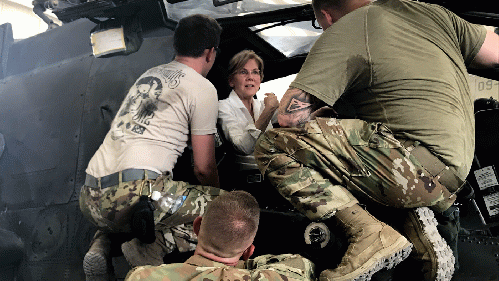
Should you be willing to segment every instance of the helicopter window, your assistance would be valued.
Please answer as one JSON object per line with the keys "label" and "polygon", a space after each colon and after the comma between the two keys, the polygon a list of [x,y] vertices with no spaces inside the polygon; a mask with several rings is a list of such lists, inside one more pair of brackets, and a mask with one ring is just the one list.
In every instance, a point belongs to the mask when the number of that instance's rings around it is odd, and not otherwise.
{"label": "helicopter window", "polygon": [[265,93],[267,93],[271,92],[275,94],[279,101],[281,99],[285,92],[288,88],[289,84],[293,81],[296,76],[296,74],[292,74],[287,76],[272,80],[261,83],[260,88],[256,95],[259,100],[263,100],[265,97]]}
{"label": "helicopter window", "polygon": [[312,0],[294,0],[290,1],[274,0],[256,0],[230,1],[226,0],[222,1],[218,0],[214,2],[213,0],[189,0],[171,4],[166,1],[168,0],[162,0],[165,2],[165,6],[168,18],[177,21],[182,18],[189,15],[198,13],[207,14],[215,18],[220,18],[233,17],[251,14],[271,11],[298,6],[309,4],[311,4]]}
{"label": "helicopter window", "polygon": [[303,21],[283,25],[277,24],[272,24],[258,25],[250,28],[254,31],[256,31],[259,36],[281,52],[286,56],[289,57],[308,53],[314,43],[321,34],[323,30],[318,30],[313,27],[310,21]]}
{"label": "helicopter window", "polygon": [[[166,13],[170,19],[176,21],[190,14],[199,13],[207,14],[216,18],[229,18],[273,11],[286,8],[303,6],[311,3],[311,0],[295,0],[291,1],[271,0],[220,1],[217,1],[228,3],[217,6],[213,4],[213,0],[188,0],[173,4],[165,3]],[[288,57],[307,53],[321,32],[314,28],[310,20],[298,22],[286,22],[268,23],[249,27],[252,31]]]}

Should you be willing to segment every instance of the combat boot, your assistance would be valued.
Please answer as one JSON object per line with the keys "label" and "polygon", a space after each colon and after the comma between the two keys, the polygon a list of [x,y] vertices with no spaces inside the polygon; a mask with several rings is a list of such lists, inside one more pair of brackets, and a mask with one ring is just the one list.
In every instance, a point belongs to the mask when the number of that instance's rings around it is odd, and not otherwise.
{"label": "combat boot", "polygon": [[458,248],[458,239],[460,233],[466,234],[466,230],[460,227],[460,209],[456,206],[451,206],[450,208],[442,213],[434,212],[435,217],[438,223],[437,228],[439,233],[449,246],[453,254],[455,259],[455,263],[454,267],[456,273],[459,269]]}
{"label": "combat boot", "polygon": [[132,268],[138,266],[150,265],[157,266],[163,264],[163,259],[165,255],[172,251],[167,247],[163,232],[159,231],[155,231],[156,238],[154,242],[149,244],[143,243],[139,239],[135,238],[129,241],[122,244],[121,247],[123,253],[126,259]]}
{"label": "combat boot", "polygon": [[403,230],[406,237],[414,244],[414,249],[411,254],[411,258],[419,262],[422,266],[423,280],[428,281],[446,281],[451,280],[455,269],[455,258],[451,249],[439,233],[437,229],[438,224],[433,212],[427,207],[420,207],[409,211],[404,221]]}
{"label": "combat boot", "polygon": [[110,256],[111,246],[111,242],[107,234],[99,230],[97,230],[91,243],[90,249],[86,254],[83,261],[83,267],[86,278],[87,281],[106,281],[114,279],[114,272],[112,264],[112,260]]}
{"label": "combat boot", "polygon": [[360,206],[356,204],[353,206],[339,211],[334,215],[339,224],[345,231],[348,239],[349,245],[339,265],[336,269],[323,271],[320,276],[320,281],[345,281],[370,280],[373,274],[384,268],[390,269],[409,256],[413,245],[403,236],[386,224],[378,220]]}

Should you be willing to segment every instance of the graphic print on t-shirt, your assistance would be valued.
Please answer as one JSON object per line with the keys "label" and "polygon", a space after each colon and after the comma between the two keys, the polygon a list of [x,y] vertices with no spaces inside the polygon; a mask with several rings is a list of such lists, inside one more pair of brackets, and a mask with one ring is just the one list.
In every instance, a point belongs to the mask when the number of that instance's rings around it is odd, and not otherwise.
{"label": "graphic print on t-shirt", "polygon": [[[162,91],[163,86],[161,80],[155,77],[148,76],[140,79],[136,82],[135,93],[130,93],[127,97],[124,104],[118,114],[118,118],[128,115],[128,118],[122,118],[127,120],[122,120],[118,123],[117,127],[125,126],[125,128],[139,134],[143,134],[145,130],[144,125],[148,125],[155,114],[154,112],[157,110],[158,98]],[[136,122],[132,127],[132,120]]]}
{"label": "graphic print on t-shirt", "polygon": [[180,85],[180,78],[186,75],[180,70],[173,70],[157,69],[164,80],[164,83],[159,77],[149,76],[143,77],[136,82],[135,86],[127,96],[120,110],[117,115],[116,126],[116,130],[113,131],[113,139],[118,139],[123,136],[125,130],[131,132],[142,135],[151,121],[155,117],[155,113],[158,108],[159,97],[163,92],[165,84],[168,89],[174,89]]}

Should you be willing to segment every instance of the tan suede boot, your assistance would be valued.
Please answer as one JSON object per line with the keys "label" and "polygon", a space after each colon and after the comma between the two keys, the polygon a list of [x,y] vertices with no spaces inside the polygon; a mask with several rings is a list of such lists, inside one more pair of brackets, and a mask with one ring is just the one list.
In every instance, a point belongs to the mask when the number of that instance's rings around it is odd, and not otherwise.
{"label": "tan suede boot", "polygon": [[455,259],[451,249],[446,242],[440,235],[437,229],[437,222],[432,211],[427,207],[422,207],[409,210],[404,221],[403,230],[406,237],[415,245],[410,257],[422,263],[423,281],[451,281],[454,271]]}
{"label": "tan suede boot", "polygon": [[114,280],[114,272],[112,264],[112,260],[110,256],[111,242],[107,234],[99,230],[95,234],[93,239],[89,250],[86,254],[83,261],[83,267],[86,278],[87,281],[105,281]]}
{"label": "tan suede boot", "polygon": [[403,236],[386,224],[378,220],[360,206],[356,204],[353,206],[339,211],[334,215],[340,225],[346,232],[350,244],[340,264],[336,269],[323,271],[320,275],[320,281],[337,281],[370,280],[373,274],[384,268],[391,268],[398,264],[410,255],[412,244]]}
{"label": "tan suede boot", "polygon": [[150,265],[157,266],[163,264],[163,259],[165,255],[171,251],[167,246],[162,232],[158,231],[155,231],[156,237],[156,241],[150,244],[146,244],[141,242],[136,238],[122,244],[121,247],[123,253],[126,259],[132,268],[138,266]]}

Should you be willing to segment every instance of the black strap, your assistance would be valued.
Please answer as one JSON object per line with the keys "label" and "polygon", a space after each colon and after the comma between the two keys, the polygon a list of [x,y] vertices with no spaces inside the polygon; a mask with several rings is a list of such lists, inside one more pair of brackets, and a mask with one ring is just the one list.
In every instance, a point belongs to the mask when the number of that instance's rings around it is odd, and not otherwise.
{"label": "black strap", "polygon": [[140,197],[138,202],[134,205],[132,209],[132,213],[131,230],[134,237],[138,238],[141,242],[146,244],[150,244],[154,242],[156,238],[155,234],[154,215],[154,208],[148,197],[144,195]]}

